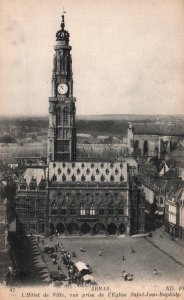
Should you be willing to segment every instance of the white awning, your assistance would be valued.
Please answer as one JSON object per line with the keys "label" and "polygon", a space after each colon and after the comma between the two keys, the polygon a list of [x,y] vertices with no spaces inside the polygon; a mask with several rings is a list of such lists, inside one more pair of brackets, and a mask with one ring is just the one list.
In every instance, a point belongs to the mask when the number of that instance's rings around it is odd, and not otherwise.
{"label": "white awning", "polygon": [[79,272],[83,270],[88,270],[88,268],[85,263],[84,263],[80,261],[78,261],[75,265],[77,268]]}
{"label": "white awning", "polygon": [[83,276],[84,281],[94,281],[94,277],[91,275],[88,274]]}

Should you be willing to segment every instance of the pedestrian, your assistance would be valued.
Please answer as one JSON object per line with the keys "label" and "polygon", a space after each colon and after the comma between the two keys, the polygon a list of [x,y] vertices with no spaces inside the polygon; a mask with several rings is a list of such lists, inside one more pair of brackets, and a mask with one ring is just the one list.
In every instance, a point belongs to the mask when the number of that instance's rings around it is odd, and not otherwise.
{"label": "pedestrian", "polygon": [[99,249],[99,256],[102,256],[102,253]]}
{"label": "pedestrian", "polygon": [[132,253],[135,253],[135,251],[136,250],[132,249]]}
{"label": "pedestrian", "polygon": [[154,268],[154,273],[153,271],[154,275],[158,275],[158,272],[156,268]]}
{"label": "pedestrian", "polygon": [[123,261],[125,261],[125,257],[123,255]]}
{"label": "pedestrian", "polygon": [[53,264],[54,264],[58,263],[56,262],[56,258],[53,258]]}
{"label": "pedestrian", "polygon": [[128,273],[125,271],[122,272],[122,278],[123,276],[124,280],[127,280]]}

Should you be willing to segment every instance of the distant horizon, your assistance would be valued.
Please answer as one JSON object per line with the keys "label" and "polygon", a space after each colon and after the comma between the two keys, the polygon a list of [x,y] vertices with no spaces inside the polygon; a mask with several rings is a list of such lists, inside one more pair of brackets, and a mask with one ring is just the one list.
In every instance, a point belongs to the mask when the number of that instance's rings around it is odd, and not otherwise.
{"label": "distant horizon", "polygon": [[[94,117],[107,116],[108,117],[113,116],[131,116],[148,117],[184,117],[184,114],[139,114],[131,113],[109,114],[77,114],[76,112],[76,117]],[[40,115],[34,114],[36,115],[26,114],[18,114],[16,115],[0,115],[0,118],[36,118],[48,118],[49,116],[49,114]]]}

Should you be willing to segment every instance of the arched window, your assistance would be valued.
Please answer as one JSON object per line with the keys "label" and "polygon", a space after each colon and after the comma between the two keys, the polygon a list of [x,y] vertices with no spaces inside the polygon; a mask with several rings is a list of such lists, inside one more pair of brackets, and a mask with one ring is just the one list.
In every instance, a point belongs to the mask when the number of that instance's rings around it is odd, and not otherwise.
{"label": "arched window", "polygon": [[29,186],[30,190],[36,190],[37,184],[36,185],[36,180],[34,179],[32,179]]}
{"label": "arched window", "polygon": [[86,210],[84,206],[81,206],[80,209],[80,215],[86,215]]}
{"label": "arched window", "polygon": [[100,203],[99,208],[99,215],[104,215],[104,211],[105,213],[104,208],[104,207],[103,203]]}
{"label": "arched window", "polygon": [[124,204],[120,203],[118,209],[118,213],[119,215],[123,215],[123,205]]}
{"label": "arched window", "polygon": [[68,122],[69,112],[67,107],[66,106],[63,110],[63,121],[64,125],[68,125]]}
{"label": "arched window", "polygon": [[56,125],[58,126],[62,125],[61,109],[59,106],[56,111]]}
{"label": "arched window", "polygon": [[61,215],[66,215],[66,208],[63,204],[61,207]]}
{"label": "arched window", "polygon": [[89,215],[95,215],[95,209],[93,203],[90,207],[89,213],[91,214]]}
{"label": "arched window", "polygon": [[108,206],[108,214],[110,215],[114,215],[114,207],[112,202],[110,202]]}
{"label": "arched window", "polygon": [[149,141],[145,140],[143,146],[143,154],[146,155],[148,154],[148,142]]}
{"label": "arched window", "polygon": [[21,191],[22,190],[26,190],[26,184],[25,183],[21,183],[20,186]]}
{"label": "arched window", "polygon": [[160,197],[160,205],[163,205],[164,201],[163,202],[163,197]]}
{"label": "arched window", "polygon": [[44,179],[42,179],[39,184],[39,190],[45,190],[46,186],[46,183]]}
{"label": "arched window", "polygon": [[57,207],[56,203],[52,203],[51,208],[51,214],[53,215],[57,215],[57,211],[58,207]]}
{"label": "arched window", "polygon": [[76,215],[75,203],[71,203],[70,208],[70,215]]}

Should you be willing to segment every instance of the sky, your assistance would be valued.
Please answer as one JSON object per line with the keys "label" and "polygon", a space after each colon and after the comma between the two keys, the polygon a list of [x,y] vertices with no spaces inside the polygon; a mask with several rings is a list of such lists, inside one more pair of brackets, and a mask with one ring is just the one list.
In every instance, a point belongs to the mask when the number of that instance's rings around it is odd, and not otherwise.
{"label": "sky", "polygon": [[184,0],[174,0],[62,0],[0,0],[0,38],[1,42],[0,53],[0,116],[48,115],[48,98],[51,94],[51,84],[52,68],[56,31],[60,29],[61,17],[63,5],[66,11],[65,20],[66,28],[70,33],[70,43],[72,47],[74,95],[77,99],[77,115],[112,114],[184,114]]}

